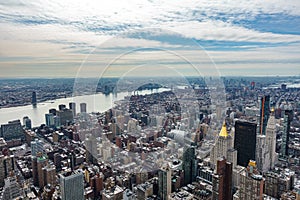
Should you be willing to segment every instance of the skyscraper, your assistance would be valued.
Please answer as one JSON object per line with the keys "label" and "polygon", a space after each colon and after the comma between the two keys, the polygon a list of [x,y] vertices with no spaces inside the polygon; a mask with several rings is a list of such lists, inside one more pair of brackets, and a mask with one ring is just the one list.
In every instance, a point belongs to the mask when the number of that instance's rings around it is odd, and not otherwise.
{"label": "skyscraper", "polygon": [[28,116],[24,116],[26,117],[23,117],[23,126],[27,129],[31,129],[32,128],[32,124],[30,118]]}
{"label": "skyscraper", "polygon": [[49,183],[53,188],[56,184],[56,167],[53,165],[49,165],[49,164],[43,168],[44,180],[44,185],[48,185]]}
{"label": "skyscraper", "polygon": [[33,106],[36,106],[37,104],[36,92],[34,90],[32,93],[32,101],[31,102]]}
{"label": "skyscraper", "polygon": [[228,200],[232,199],[232,164],[228,162],[227,163],[225,158],[219,158],[217,161],[217,168],[216,172],[213,176],[212,182],[213,186],[213,199],[217,200],[221,200],[225,199]]}
{"label": "skyscraper", "polygon": [[163,167],[158,171],[158,196],[159,196],[161,200],[167,200],[168,198],[168,196],[171,192],[171,170],[169,166],[167,165]]}
{"label": "skyscraper", "polygon": [[46,185],[45,183],[45,179],[44,166],[45,168],[48,164],[48,159],[44,156],[38,156],[37,159],[37,170],[38,182],[38,186],[41,188],[45,186]]}
{"label": "skyscraper", "polygon": [[210,160],[214,168],[216,166],[217,162],[217,160],[221,157],[223,157],[233,164],[235,167],[236,163],[236,160],[235,160],[237,152],[233,150],[233,140],[231,135],[229,134],[228,133],[225,121],[224,123],[221,130],[219,134],[219,136],[211,152],[211,155]]}
{"label": "skyscraper", "polygon": [[[98,153],[97,152],[97,141],[95,137],[91,134],[86,134],[84,143],[86,148],[86,162],[91,163],[97,163],[97,159],[96,157]],[[108,150],[110,150],[109,148]]]}
{"label": "skyscraper", "polygon": [[38,153],[42,153],[42,154],[44,153],[44,149],[43,145],[44,145],[42,141],[38,139],[33,140],[35,141],[31,141],[31,155],[33,156],[37,156]]}
{"label": "skyscraper", "polygon": [[83,173],[79,171],[77,171],[72,174],[61,174],[60,177],[60,183],[62,200],[71,200],[69,199],[76,200],[80,200],[84,199],[84,186]]}
{"label": "skyscraper", "polygon": [[73,121],[73,114],[72,110],[65,108],[64,109],[57,111],[57,118],[58,116],[60,120],[60,124],[62,125],[64,125],[68,124],[68,123]]}
{"label": "skyscraper", "polygon": [[274,113],[274,109],[272,109],[271,115],[268,122],[266,134],[266,138],[267,146],[269,150],[270,158],[270,168],[274,168],[276,160],[276,127],[276,123]]}
{"label": "skyscraper", "polygon": [[256,153],[257,167],[260,171],[265,172],[267,172],[270,168],[271,164],[270,159],[271,159],[270,156],[269,149],[268,147],[266,135],[257,135],[257,142]]}
{"label": "skyscraper", "polygon": [[270,114],[270,96],[268,95],[263,97],[262,97],[260,101],[260,111],[259,128],[259,134],[262,135],[266,135],[266,128],[267,124]]}
{"label": "skyscraper", "polygon": [[235,124],[234,148],[235,149],[237,150],[237,164],[241,166],[247,167],[248,164],[250,160],[255,160],[256,148],[256,135],[257,125],[254,123],[249,122],[245,121],[236,121]]}
{"label": "skyscraper", "polygon": [[54,127],[55,126],[54,119],[54,114],[52,113],[46,113],[45,115],[46,125],[49,127]]}
{"label": "skyscraper", "polygon": [[289,139],[290,123],[292,121],[293,117],[293,111],[291,110],[285,110],[283,126],[284,126],[284,129],[282,135],[282,140],[280,152],[280,156],[283,157],[287,157],[288,155],[288,149]]}
{"label": "skyscraper", "polygon": [[73,117],[76,116],[76,103],[74,102],[70,102],[69,105],[69,109],[72,110],[73,116]]}
{"label": "skyscraper", "polygon": [[197,162],[195,152],[195,148],[192,146],[188,146],[190,147],[186,147],[185,150],[183,154],[183,159],[182,157],[183,162],[184,178],[184,185],[190,184],[191,182],[195,180],[197,171]]}
{"label": "skyscraper", "polygon": [[87,112],[86,105],[87,107],[86,103],[80,103],[80,112],[82,113],[86,113]]}

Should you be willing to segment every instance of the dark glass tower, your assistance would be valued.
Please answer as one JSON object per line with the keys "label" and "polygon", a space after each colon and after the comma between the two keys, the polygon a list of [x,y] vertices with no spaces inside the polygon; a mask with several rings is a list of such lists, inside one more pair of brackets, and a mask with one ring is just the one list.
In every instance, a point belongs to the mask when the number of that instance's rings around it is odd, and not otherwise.
{"label": "dark glass tower", "polygon": [[245,121],[236,121],[235,126],[234,147],[237,151],[237,164],[241,166],[247,167],[249,160],[255,160],[256,148],[256,136],[257,124]]}
{"label": "dark glass tower", "polygon": [[32,102],[31,102],[33,106],[36,106],[37,104],[36,92],[34,90],[32,93]]}
{"label": "dark glass tower", "polygon": [[184,179],[184,185],[186,185],[192,183],[193,180],[194,182],[196,178],[197,162],[195,154],[195,148],[191,146],[186,148],[183,154],[183,161]]}
{"label": "dark glass tower", "polygon": [[284,119],[284,124],[283,122],[284,129],[282,135],[282,140],[280,153],[281,157],[285,157],[288,156],[288,150],[289,136],[290,128],[290,124],[293,118],[293,111],[291,110],[285,110]]}

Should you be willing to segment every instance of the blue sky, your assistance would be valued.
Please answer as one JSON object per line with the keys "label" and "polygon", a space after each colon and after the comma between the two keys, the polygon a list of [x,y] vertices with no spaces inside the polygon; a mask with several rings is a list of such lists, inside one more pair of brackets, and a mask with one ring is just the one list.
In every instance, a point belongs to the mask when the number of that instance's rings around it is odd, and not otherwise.
{"label": "blue sky", "polygon": [[[300,1],[291,0],[283,1],[240,0],[234,1],[178,1],[136,0],[132,1],[62,0],[47,1],[43,0],[9,0],[0,2],[0,77],[68,77],[85,76],[89,77],[102,75],[111,76],[121,76],[132,71],[133,75],[164,75],[171,69],[184,75],[195,75],[195,71],[191,64],[197,66],[202,74],[238,75],[300,75]],[[133,74],[136,67],[144,69],[145,74]]]}

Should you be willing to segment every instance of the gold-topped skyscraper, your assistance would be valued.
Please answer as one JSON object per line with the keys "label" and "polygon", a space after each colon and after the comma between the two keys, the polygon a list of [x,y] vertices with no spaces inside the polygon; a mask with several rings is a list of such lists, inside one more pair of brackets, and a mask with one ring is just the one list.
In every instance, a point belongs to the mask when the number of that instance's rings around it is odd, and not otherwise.
{"label": "gold-topped skyscraper", "polygon": [[236,163],[237,153],[238,152],[233,149],[233,142],[232,133],[229,134],[227,128],[226,123],[224,122],[221,129],[219,133],[219,136],[211,152],[211,157],[210,157],[213,167],[216,166],[217,162],[217,161],[220,157],[224,157],[229,162],[233,164],[233,167],[235,167]]}

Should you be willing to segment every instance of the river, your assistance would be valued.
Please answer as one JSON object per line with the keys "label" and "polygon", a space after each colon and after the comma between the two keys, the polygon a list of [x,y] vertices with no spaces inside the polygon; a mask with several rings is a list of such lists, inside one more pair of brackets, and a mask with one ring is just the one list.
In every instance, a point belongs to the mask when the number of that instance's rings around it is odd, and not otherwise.
{"label": "river", "polygon": [[[45,123],[45,114],[49,112],[49,109],[53,108],[58,109],[59,104],[65,104],[68,109],[70,102],[76,102],[76,113],[80,112],[80,103],[87,103],[87,112],[103,112],[113,107],[115,101],[121,100],[125,97],[133,94],[129,92],[119,92],[121,93],[111,94],[113,93],[107,95],[100,93],[92,95],[88,95],[72,97],[58,99],[44,102],[38,103],[36,107],[31,106],[33,105],[20,106],[16,107],[4,108],[0,109],[0,124],[5,124],[9,121],[20,119],[22,124],[23,116],[28,116],[32,122],[32,126],[35,127],[39,126]],[[146,94],[157,93],[170,90],[166,88],[159,88],[161,89],[147,90],[142,90],[137,93],[143,95]]]}

